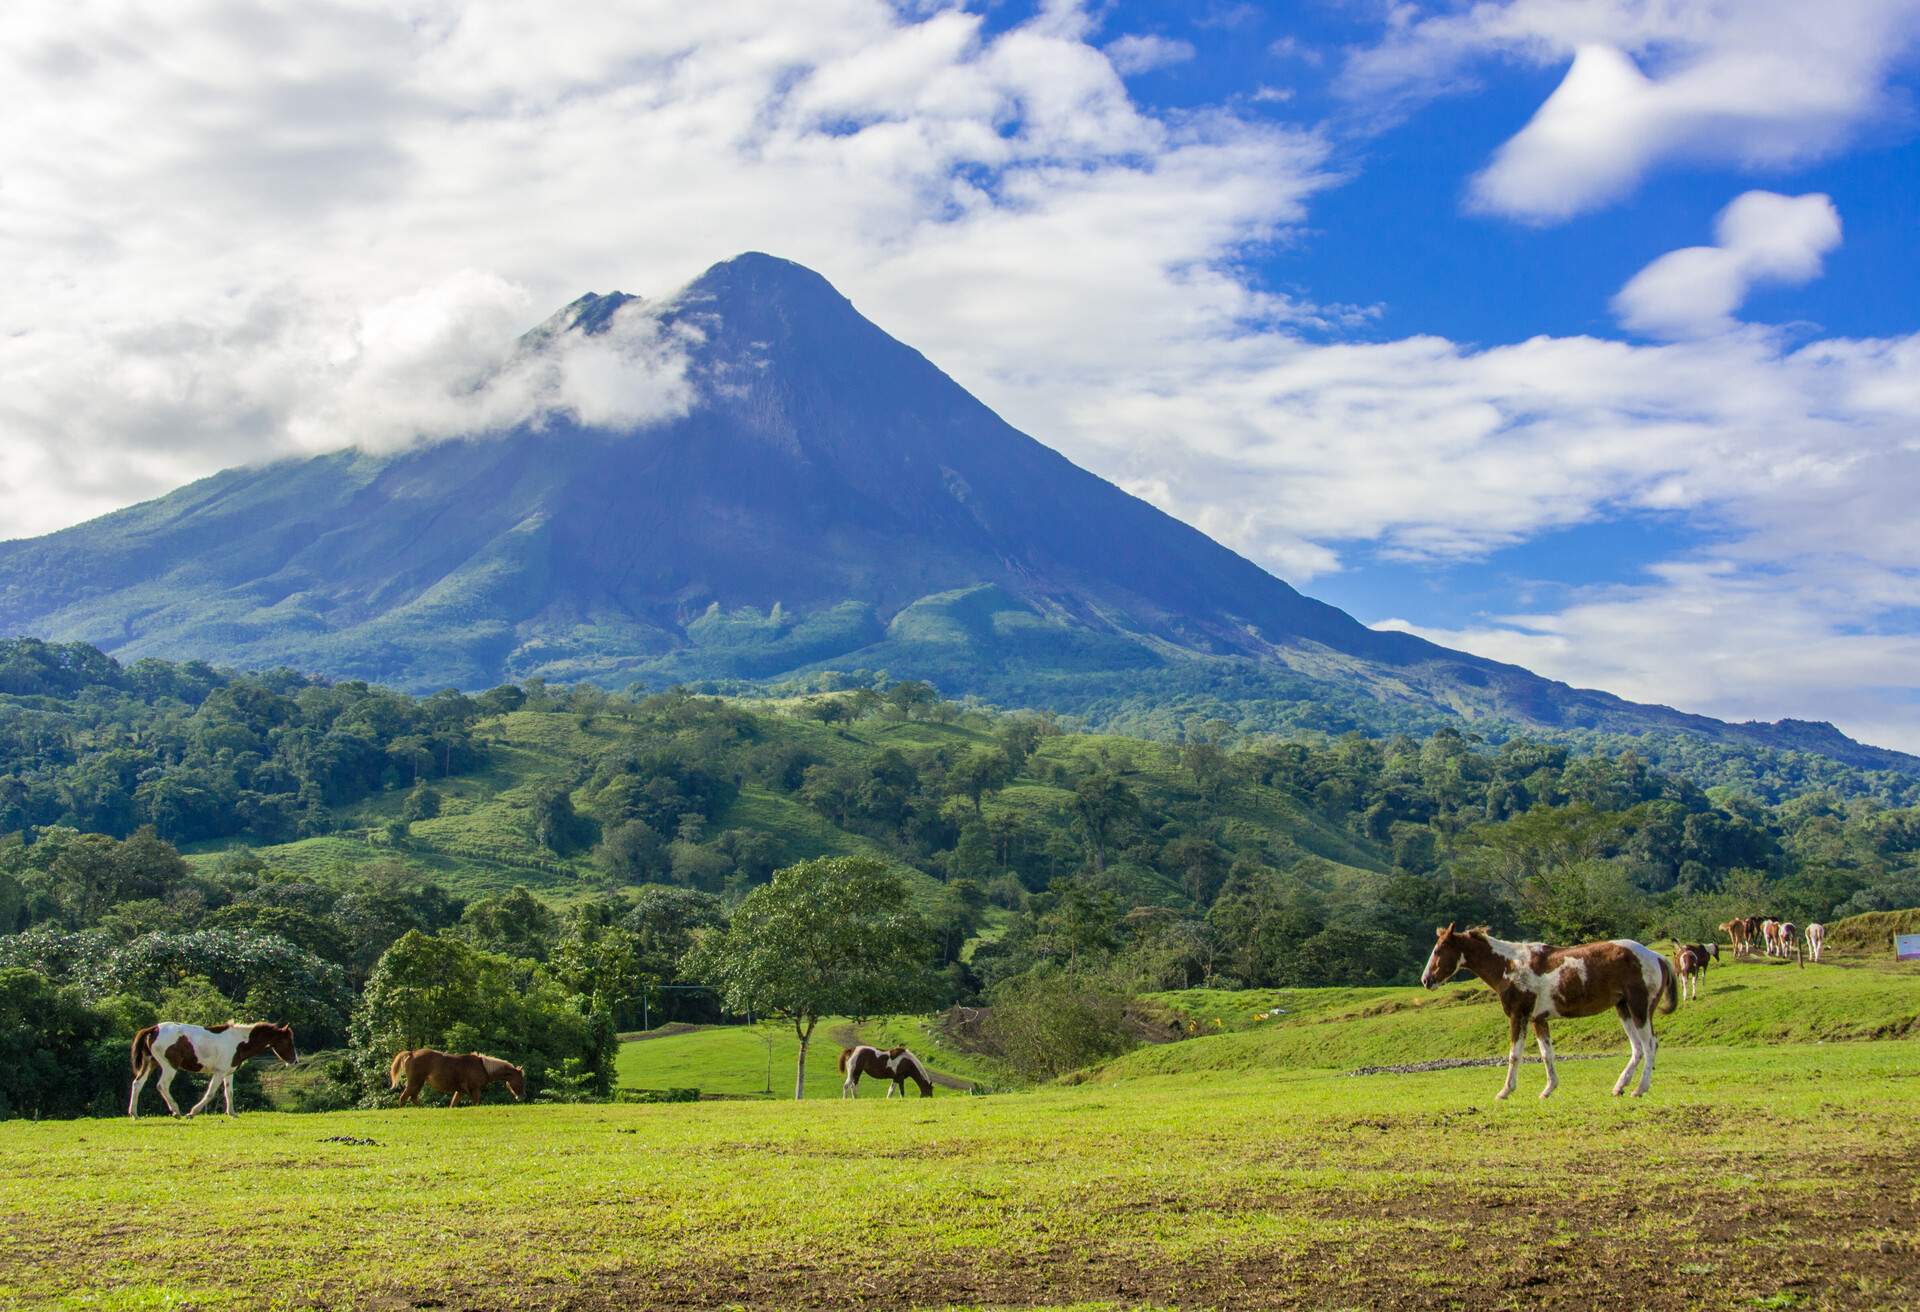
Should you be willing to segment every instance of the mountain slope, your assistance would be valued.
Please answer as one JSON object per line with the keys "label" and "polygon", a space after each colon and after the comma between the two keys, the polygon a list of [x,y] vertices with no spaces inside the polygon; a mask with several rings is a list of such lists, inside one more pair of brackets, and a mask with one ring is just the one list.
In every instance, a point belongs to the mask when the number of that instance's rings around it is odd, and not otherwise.
{"label": "mountain slope", "polygon": [[[1463,713],[1546,727],[1663,728],[1771,742],[1804,729],[1734,726],[1576,689],[1404,635],[1370,630],[1013,429],[921,356],[872,325],[816,273],[762,254],[724,262],[659,306],[619,294],[582,297],[525,340],[534,355],[643,315],[660,340],[683,343],[698,401],[683,416],[628,432],[565,421],[379,455],[351,451],[223,473],[158,499],[43,538],[0,545],[0,630],[89,641],[120,656],[194,656],[249,666],[278,664],[414,687],[478,686],[531,675],[610,682],[762,678],[827,667],[932,676],[944,691],[1077,709],[1115,687],[1245,685],[1252,696],[1352,706],[1348,718],[1367,723],[1369,705],[1420,718]],[[1866,766],[1901,763],[1833,734],[1821,750]]]}

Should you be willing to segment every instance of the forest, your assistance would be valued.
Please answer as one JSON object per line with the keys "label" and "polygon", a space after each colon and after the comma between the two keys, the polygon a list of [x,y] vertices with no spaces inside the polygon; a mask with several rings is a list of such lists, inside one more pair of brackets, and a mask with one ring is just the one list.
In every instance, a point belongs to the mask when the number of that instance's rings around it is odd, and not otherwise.
{"label": "forest", "polygon": [[376,1098],[385,1056],[404,1042],[509,1050],[525,1058],[537,1097],[606,1096],[616,1034],[667,1018],[719,1019],[696,949],[776,870],[818,855],[861,855],[901,882],[933,1005],[990,1002],[1011,1016],[1040,996],[1097,1006],[1154,990],[1410,982],[1436,925],[1457,920],[1557,942],[1627,935],[1652,943],[1706,936],[1730,914],[1766,911],[1803,921],[1920,906],[1920,813],[1883,780],[1832,766],[1795,791],[1777,754],[1747,763],[1773,790],[1698,782],[1625,746],[1484,735],[1447,725],[1420,738],[1246,734],[1224,719],[1186,720],[1162,740],[1087,733],[1057,717],[948,702],[926,683],[874,680],[752,699],[528,685],[416,698],[365,685],[148,660],[124,667],[88,647],[13,641],[0,655],[0,1114],[51,1115],[107,1110],[124,1089],[127,1037],[154,1018],[276,1017],[335,1057],[304,1096],[324,1107]]}

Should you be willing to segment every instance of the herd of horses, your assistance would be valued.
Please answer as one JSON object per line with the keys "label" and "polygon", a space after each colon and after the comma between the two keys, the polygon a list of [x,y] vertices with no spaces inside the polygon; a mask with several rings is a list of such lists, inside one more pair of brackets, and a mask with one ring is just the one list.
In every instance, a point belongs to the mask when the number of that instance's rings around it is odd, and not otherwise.
{"label": "herd of horses", "polygon": [[[1549,1021],[1590,1016],[1614,1009],[1628,1038],[1630,1057],[1612,1089],[1617,1097],[1626,1091],[1637,1070],[1636,1098],[1650,1089],[1657,1047],[1652,1021],[1656,1009],[1671,1014],[1683,996],[1697,1001],[1701,977],[1710,962],[1720,960],[1720,944],[1675,944],[1672,961],[1634,940],[1618,939],[1565,948],[1497,939],[1484,926],[1460,931],[1452,924],[1439,929],[1420,981],[1430,991],[1467,969],[1494,990],[1509,1020],[1509,1045],[1505,1083],[1496,1097],[1503,1100],[1512,1094],[1530,1026],[1548,1079],[1539,1097],[1549,1097],[1558,1085]],[[271,1022],[201,1026],[168,1021],[139,1030],[130,1046],[133,1081],[127,1115],[137,1117],[140,1094],[157,1072],[158,1090],[171,1115],[182,1116],[170,1089],[179,1072],[205,1075],[209,1085],[186,1117],[196,1116],[224,1089],[226,1114],[234,1115],[232,1083],[235,1071],[253,1056],[271,1053],[288,1065],[296,1063],[292,1028]],[[522,1067],[477,1051],[459,1054],[423,1047],[397,1052],[389,1065],[389,1090],[405,1087],[398,1104],[416,1103],[424,1086],[450,1095],[449,1107],[476,1102],[490,1085],[503,1082],[516,1101],[523,1097],[526,1076]],[[1736,960],[1763,951],[1770,957],[1822,960],[1825,926],[1807,924],[1803,956],[1799,927],[1775,916],[1738,917],[1717,927],[1732,943]],[[933,1079],[926,1065],[906,1047],[883,1049],[863,1044],[841,1050],[842,1097],[855,1097],[862,1076],[888,1081],[890,1099],[913,1081],[923,1097],[933,1095]]]}

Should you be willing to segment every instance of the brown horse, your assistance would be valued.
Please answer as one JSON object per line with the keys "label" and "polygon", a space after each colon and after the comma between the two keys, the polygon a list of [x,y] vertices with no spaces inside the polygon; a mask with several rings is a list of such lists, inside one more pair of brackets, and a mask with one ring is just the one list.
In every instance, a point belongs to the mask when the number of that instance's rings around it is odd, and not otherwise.
{"label": "brown horse", "polygon": [[860,1045],[841,1050],[839,1068],[843,1074],[843,1098],[856,1097],[859,1078],[863,1075],[890,1081],[892,1086],[886,1096],[890,1098],[898,1094],[904,1097],[904,1081],[910,1079],[918,1086],[923,1097],[932,1095],[933,1087],[931,1077],[921,1061],[905,1047],[894,1047],[884,1052],[870,1045]]}
{"label": "brown horse", "polygon": [[452,1095],[448,1107],[457,1106],[464,1094],[470,1103],[478,1101],[485,1088],[497,1081],[504,1081],[516,1101],[521,1100],[524,1090],[524,1069],[497,1058],[480,1053],[454,1054],[431,1048],[420,1048],[397,1053],[390,1066],[390,1089],[399,1087],[403,1076],[407,1083],[398,1105],[416,1101],[423,1084]]}
{"label": "brown horse", "polygon": [[1630,1060],[1612,1089],[1616,1097],[1624,1091],[1638,1064],[1642,1070],[1635,1097],[1644,1095],[1650,1086],[1656,1047],[1651,1021],[1653,1005],[1665,996],[1665,1011],[1672,1012],[1678,1002],[1673,972],[1665,958],[1633,940],[1612,940],[1563,949],[1493,938],[1484,926],[1462,932],[1450,925],[1436,930],[1436,944],[1420,979],[1425,988],[1436,988],[1465,966],[1497,993],[1510,1022],[1510,1044],[1506,1081],[1497,1098],[1506,1099],[1514,1089],[1528,1021],[1532,1023],[1548,1078],[1542,1099],[1554,1093],[1557,1082],[1548,1019],[1590,1016],[1613,1006],[1620,1017],[1631,1047]]}
{"label": "brown horse", "polygon": [[1675,942],[1674,964],[1679,981],[1679,992],[1685,1000],[1698,1000],[1700,979],[1711,959],[1718,959],[1717,945],[1683,944]]}

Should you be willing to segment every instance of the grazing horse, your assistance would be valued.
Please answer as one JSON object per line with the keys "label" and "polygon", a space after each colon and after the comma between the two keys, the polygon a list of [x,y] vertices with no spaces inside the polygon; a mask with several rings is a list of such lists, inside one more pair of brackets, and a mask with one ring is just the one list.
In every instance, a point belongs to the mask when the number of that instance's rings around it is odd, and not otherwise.
{"label": "grazing horse", "polygon": [[1679,991],[1682,1000],[1698,1000],[1700,977],[1708,965],[1710,959],[1718,959],[1717,945],[1680,944],[1676,941],[1674,962],[1680,985]]}
{"label": "grazing horse", "polygon": [[128,1104],[128,1116],[135,1119],[140,1094],[156,1070],[161,1074],[157,1087],[172,1117],[182,1115],[171,1094],[171,1082],[180,1071],[205,1074],[209,1081],[205,1093],[186,1115],[195,1116],[210,1103],[217,1089],[225,1089],[226,1114],[235,1116],[232,1079],[237,1068],[256,1055],[271,1052],[281,1061],[292,1066],[296,1061],[292,1027],[266,1022],[243,1024],[230,1023],[206,1027],[166,1021],[140,1030],[131,1041],[130,1058],[134,1078]]}
{"label": "grazing horse", "polygon": [[390,1089],[399,1087],[404,1076],[407,1085],[397,1105],[404,1106],[410,1101],[416,1102],[423,1084],[452,1095],[448,1107],[456,1107],[464,1094],[470,1103],[478,1101],[486,1087],[497,1081],[504,1081],[515,1100],[521,1100],[524,1090],[524,1070],[496,1057],[478,1053],[454,1054],[431,1048],[420,1048],[398,1052],[390,1063]]}
{"label": "grazing horse", "polygon": [[933,1085],[930,1074],[920,1060],[905,1047],[896,1047],[883,1051],[868,1044],[843,1049],[839,1058],[839,1068],[843,1075],[843,1098],[856,1097],[858,1081],[862,1075],[888,1080],[892,1083],[886,1097],[890,1098],[898,1094],[904,1097],[904,1082],[910,1079],[918,1086],[922,1097],[933,1095]]}
{"label": "grazing horse", "polygon": [[1425,988],[1435,989],[1465,966],[1496,992],[1509,1019],[1510,1041],[1506,1080],[1497,1097],[1505,1100],[1514,1089],[1527,1024],[1531,1021],[1548,1077],[1541,1098],[1553,1094],[1558,1083],[1548,1023],[1549,1019],[1591,1016],[1613,1006],[1620,1018],[1631,1046],[1630,1060],[1612,1089],[1615,1096],[1622,1094],[1638,1065],[1641,1071],[1636,1098],[1649,1089],[1657,1046],[1652,1026],[1653,1005],[1665,997],[1664,1011],[1671,1013],[1678,1002],[1673,970],[1664,957],[1634,941],[1621,939],[1558,949],[1535,943],[1508,942],[1491,936],[1485,926],[1459,932],[1451,925],[1436,930],[1436,944],[1420,979]]}
{"label": "grazing horse", "polygon": [[1821,962],[1824,945],[1824,925],[1818,921],[1807,924],[1805,932],[1808,956],[1816,963]]}

